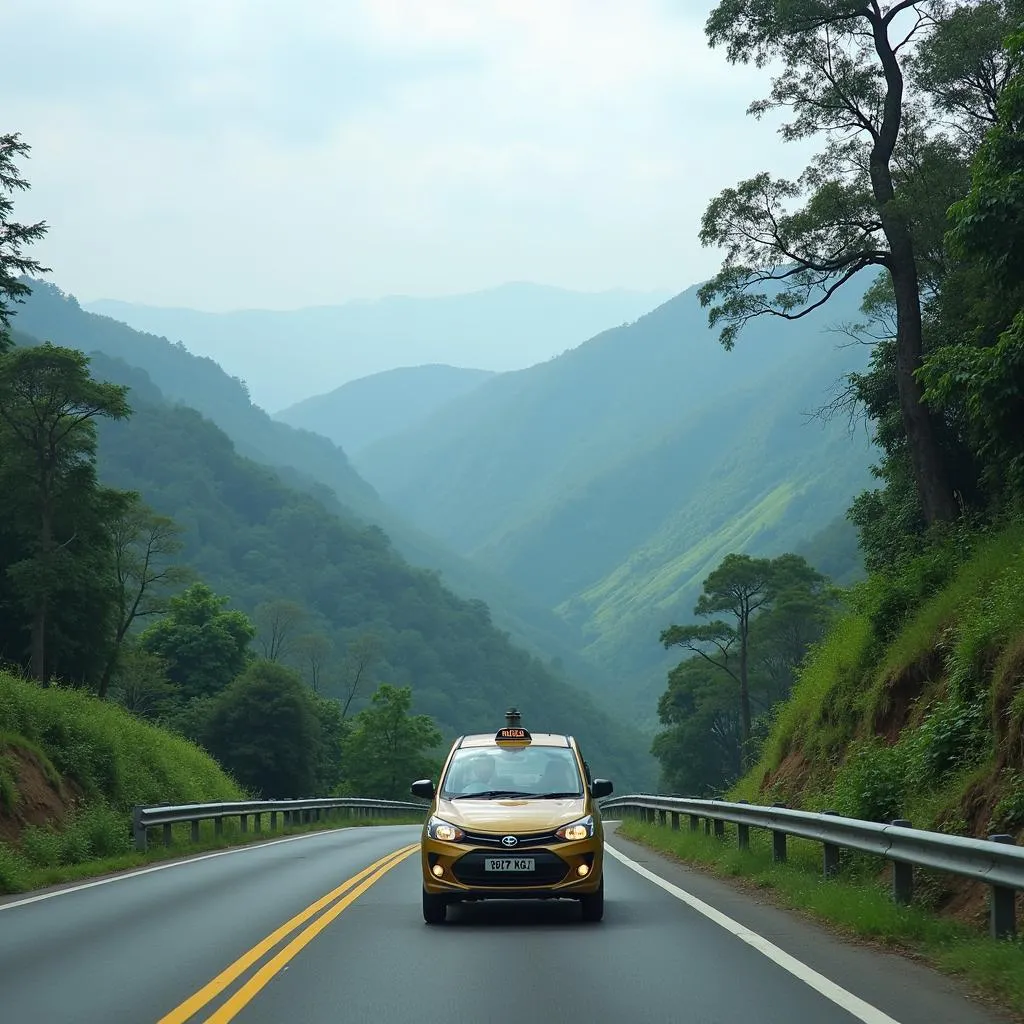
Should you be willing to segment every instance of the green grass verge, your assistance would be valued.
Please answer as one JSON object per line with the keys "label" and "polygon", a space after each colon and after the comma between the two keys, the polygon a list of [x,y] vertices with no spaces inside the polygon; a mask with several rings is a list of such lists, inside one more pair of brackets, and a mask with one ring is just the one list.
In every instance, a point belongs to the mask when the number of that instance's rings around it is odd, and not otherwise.
{"label": "green grass verge", "polygon": [[953,920],[942,918],[920,906],[899,907],[878,879],[880,861],[876,858],[850,856],[839,879],[823,880],[820,844],[789,837],[786,864],[774,864],[767,833],[751,831],[749,852],[739,851],[734,826],[727,825],[724,841],[683,827],[678,831],[625,819],[617,830],[625,837],[722,877],[748,880],[774,896],[781,905],[804,912],[844,934],[871,940],[895,951],[913,953],[948,974],[959,976],[979,994],[1024,1017],[1024,940],[996,942]]}
{"label": "green grass verge", "polygon": [[184,858],[200,853],[238,847],[294,835],[346,828],[416,824],[422,824],[423,817],[367,818],[339,818],[269,830],[269,813],[261,816],[262,831],[256,832],[250,817],[250,831],[242,833],[237,820],[225,820],[223,835],[215,836],[213,821],[201,822],[199,842],[190,843],[190,826],[186,824],[172,826],[172,845],[167,847],[153,841],[152,834],[159,835],[161,830],[151,832],[150,849],[145,852],[133,851],[71,864],[60,864],[43,867],[31,866],[11,846],[0,844],[0,893],[28,892],[54,885],[99,877],[160,862]]}

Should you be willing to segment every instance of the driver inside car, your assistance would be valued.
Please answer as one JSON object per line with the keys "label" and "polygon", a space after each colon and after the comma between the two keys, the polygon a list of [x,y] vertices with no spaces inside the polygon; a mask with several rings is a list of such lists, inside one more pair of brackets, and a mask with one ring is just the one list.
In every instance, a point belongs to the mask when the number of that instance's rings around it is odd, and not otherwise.
{"label": "driver inside car", "polygon": [[470,772],[468,780],[463,784],[462,793],[469,794],[485,792],[495,788],[495,761],[493,757],[486,755],[472,759],[470,766]]}

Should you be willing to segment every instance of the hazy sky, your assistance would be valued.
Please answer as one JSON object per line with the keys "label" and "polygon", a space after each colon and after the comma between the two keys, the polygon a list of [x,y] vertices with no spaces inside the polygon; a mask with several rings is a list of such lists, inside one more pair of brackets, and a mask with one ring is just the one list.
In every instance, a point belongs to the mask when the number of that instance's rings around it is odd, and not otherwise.
{"label": "hazy sky", "polygon": [[589,290],[683,288],[715,272],[716,257],[695,239],[705,202],[722,188],[763,168],[791,174],[807,156],[743,113],[750,100],[767,92],[767,74],[731,66],[705,43],[702,27],[712,4],[690,0],[137,0],[2,0],[0,7],[2,131],[19,131],[34,150],[23,170],[34,186],[16,208],[20,219],[46,218],[51,232],[35,254],[54,269],[50,279],[87,301],[102,297],[195,308],[290,307],[399,293],[424,295],[461,292],[519,279]]}

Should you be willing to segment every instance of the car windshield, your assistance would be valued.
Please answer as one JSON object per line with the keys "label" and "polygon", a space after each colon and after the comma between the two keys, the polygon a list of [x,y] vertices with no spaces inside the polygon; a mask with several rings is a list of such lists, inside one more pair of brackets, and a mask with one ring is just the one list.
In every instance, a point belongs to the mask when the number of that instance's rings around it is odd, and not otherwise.
{"label": "car windshield", "polygon": [[582,783],[574,754],[570,748],[535,746],[520,748],[496,748],[463,748],[456,751],[442,784],[442,796],[450,799],[506,795],[541,797],[556,794],[568,797],[583,795]]}

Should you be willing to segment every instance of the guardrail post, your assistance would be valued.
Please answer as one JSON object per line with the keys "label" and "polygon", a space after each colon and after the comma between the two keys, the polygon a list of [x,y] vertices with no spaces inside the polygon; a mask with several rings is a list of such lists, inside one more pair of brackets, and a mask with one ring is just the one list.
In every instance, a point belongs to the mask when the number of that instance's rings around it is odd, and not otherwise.
{"label": "guardrail post", "polygon": [[[840,847],[827,842],[823,844],[823,878],[830,879],[837,877],[840,872]],[[830,810],[822,811],[822,814],[836,816],[837,812]]]}
{"label": "guardrail post", "polygon": [[269,825],[270,831],[275,831],[277,827],[277,811],[271,811]]}
{"label": "guardrail post", "polygon": [[191,843],[198,843],[200,836],[200,823],[198,819],[195,819],[190,822],[191,828]]}
{"label": "guardrail post", "polygon": [[262,815],[259,811],[253,817],[254,827],[254,831],[258,833],[262,832],[262,827],[261,823]]}
{"label": "guardrail post", "polygon": [[703,818],[703,830],[705,835],[711,835],[712,829],[712,820],[709,818]]}
{"label": "guardrail post", "polygon": [[[912,864],[894,860],[892,884],[893,890],[893,898],[896,903],[902,905],[909,905],[913,900],[914,869]],[[907,828],[913,827],[911,821],[907,819],[895,819],[890,822],[892,826]]]}
{"label": "guardrail post", "polygon": [[[1016,920],[1016,891],[1011,888],[993,885],[990,889],[990,934],[995,939],[1012,939],[1017,935]],[[1015,842],[1011,835],[995,834],[988,837],[989,841],[1011,845]]]}
{"label": "guardrail post", "polygon": [[223,835],[223,817],[219,816],[214,820],[214,825],[215,837],[219,837]]}
{"label": "guardrail post", "polygon": [[243,834],[248,832],[248,815],[244,814],[240,814],[240,830]]}
{"label": "guardrail post", "polygon": [[[739,850],[749,850],[749,826],[745,824],[737,824],[738,846]],[[742,804],[749,804],[749,801],[738,801]]]}
{"label": "guardrail post", "polygon": [[671,812],[671,829],[678,832],[680,823],[680,816],[678,812]]}
{"label": "guardrail post", "polygon": [[663,827],[667,824],[667,812],[664,810],[658,810],[658,824]]}
{"label": "guardrail post", "polygon": [[133,808],[133,820],[132,829],[135,849],[141,852],[145,852],[148,847],[148,835],[146,827],[142,822],[142,813],[143,809],[140,805]]}
{"label": "guardrail post", "polygon": [[723,820],[715,818],[713,823],[714,833],[717,839],[723,839],[725,834],[725,823]]}
{"label": "guardrail post", "polygon": [[163,844],[166,848],[172,845],[173,841],[172,825],[169,823],[163,825]]}
{"label": "guardrail post", "polygon": [[689,814],[690,831],[693,832],[698,831],[699,827],[699,823],[700,819],[696,814]]}
{"label": "guardrail post", "polygon": [[[787,859],[787,835],[784,831],[772,830],[773,844],[773,861],[776,863],[785,863]],[[785,808],[785,803],[776,803],[772,806],[779,808]]]}

